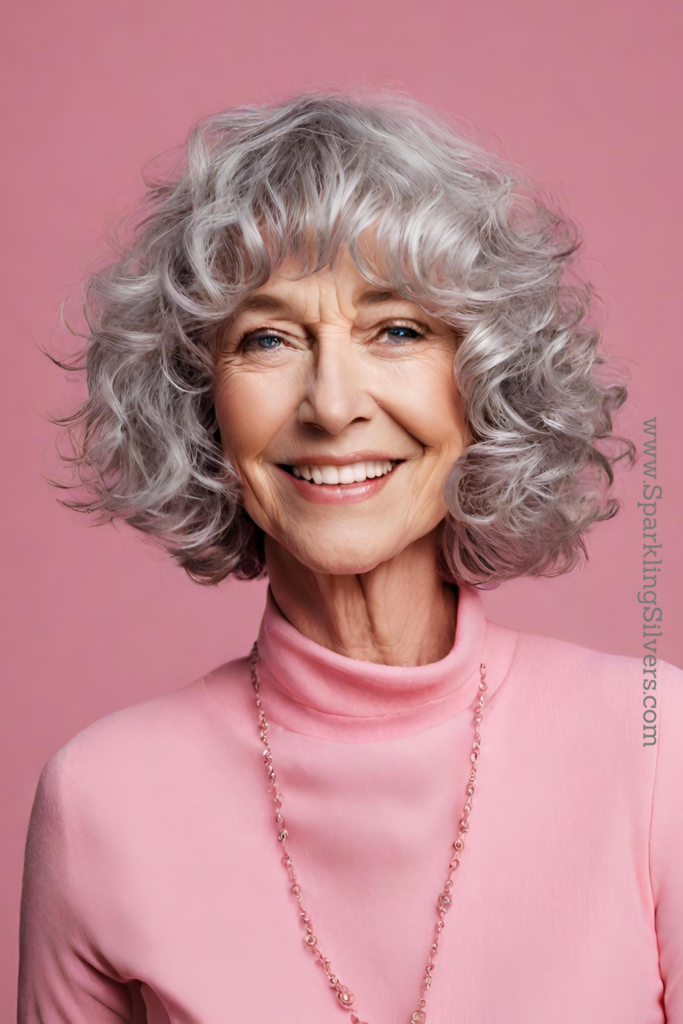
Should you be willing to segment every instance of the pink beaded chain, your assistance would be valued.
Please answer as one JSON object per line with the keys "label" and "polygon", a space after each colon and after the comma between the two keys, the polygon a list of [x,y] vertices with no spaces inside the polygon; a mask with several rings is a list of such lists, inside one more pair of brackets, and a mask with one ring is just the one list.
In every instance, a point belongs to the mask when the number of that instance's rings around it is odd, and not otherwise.
{"label": "pink beaded chain", "polygon": [[[336,995],[339,1007],[351,1010],[355,996],[334,974],[330,960],[322,954],[310,918],[301,901],[301,892],[288,848],[288,832],[281,812],[282,794],[276,787],[276,775],[273,765],[273,758],[268,742],[268,724],[263,709],[256,667],[259,659],[258,645],[255,641],[249,660],[259,719],[259,733],[264,746],[263,759],[270,782],[266,791],[272,795],[276,808],[275,818],[278,829],[277,837],[284,851],[283,862],[287,869],[291,883],[291,889],[300,905],[300,917],[304,926],[304,943],[315,955],[317,964],[322,967]],[[426,997],[432,981],[432,972],[435,966],[434,960],[438,950],[440,936],[445,924],[444,918],[452,903],[451,889],[453,884],[452,875],[457,868],[465,845],[464,836],[469,830],[469,819],[480,748],[480,726],[484,701],[486,668],[483,662],[480,667],[479,695],[475,707],[475,721],[474,740],[470,755],[471,769],[466,789],[467,797],[459,824],[458,836],[452,844],[455,852],[449,864],[449,868],[444,887],[437,900],[437,919],[434,939],[422,983],[422,996],[410,1019],[411,1024],[423,1024],[426,1020]],[[350,1017],[351,1024],[367,1024],[354,1013]]]}

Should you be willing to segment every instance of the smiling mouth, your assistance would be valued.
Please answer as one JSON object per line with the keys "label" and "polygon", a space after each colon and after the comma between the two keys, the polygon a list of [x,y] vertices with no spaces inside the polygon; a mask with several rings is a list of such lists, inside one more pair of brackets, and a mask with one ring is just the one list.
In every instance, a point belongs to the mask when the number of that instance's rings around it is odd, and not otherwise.
{"label": "smiling mouth", "polygon": [[[344,487],[351,487],[390,475],[396,467],[406,460],[373,460],[368,463],[359,463],[343,467],[331,466],[296,466],[285,464],[278,464],[280,468],[297,479],[319,486]],[[348,470],[353,470],[353,479],[348,479]],[[340,474],[340,470],[347,470],[345,474]],[[347,478],[341,479],[341,475]]]}

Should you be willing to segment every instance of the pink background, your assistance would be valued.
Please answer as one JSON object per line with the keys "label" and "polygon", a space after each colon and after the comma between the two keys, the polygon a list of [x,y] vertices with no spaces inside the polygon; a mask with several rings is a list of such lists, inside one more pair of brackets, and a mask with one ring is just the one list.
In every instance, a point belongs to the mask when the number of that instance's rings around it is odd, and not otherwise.
{"label": "pink background", "polygon": [[[4,597],[2,654],[3,870],[0,876],[0,987],[9,1019],[14,1013],[19,893],[25,831],[39,770],[50,755],[80,729],[106,713],[182,685],[223,661],[248,652],[264,604],[264,581],[203,590],[127,529],[89,529],[85,519],[61,507],[41,475],[57,470],[46,411],[66,411],[80,393],[38,350],[42,344],[67,353],[73,342],[57,322],[58,303],[69,296],[71,316],[77,312],[79,283],[92,260],[104,254],[104,224],[122,214],[141,191],[140,169],[151,157],[182,142],[190,125],[202,115],[237,103],[270,101],[303,89],[363,85],[399,89],[472,124],[500,152],[521,164],[582,224],[586,240],[584,270],[598,285],[608,317],[604,338],[632,373],[631,400],[618,425],[641,445],[641,421],[657,414],[659,428],[660,538],[664,542],[661,599],[666,613],[659,655],[683,667],[680,509],[683,472],[679,451],[681,430],[680,229],[680,5],[605,1],[556,4],[502,0],[466,5],[443,0],[265,3],[159,0],[33,2],[14,5],[0,63],[5,104],[4,196],[2,398],[3,464],[11,482],[4,490],[2,533]],[[638,510],[642,473],[640,466],[617,484],[625,508],[590,536],[590,563],[568,577],[511,583],[485,596],[491,618],[613,652],[640,653],[638,586],[642,551]]]}

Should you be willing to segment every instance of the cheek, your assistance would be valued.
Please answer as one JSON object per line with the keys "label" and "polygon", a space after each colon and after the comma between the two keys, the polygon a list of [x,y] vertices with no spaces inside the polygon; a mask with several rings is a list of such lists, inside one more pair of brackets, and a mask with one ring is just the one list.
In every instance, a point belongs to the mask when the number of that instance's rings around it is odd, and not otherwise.
{"label": "cheek", "polygon": [[400,406],[396,406],[394,416],[430,453],[437,455],[442,452],[449,458],[457,457],[466,446],[467,429],[463,413],[461,399],[454,380],[451,359],[425,368],[426,372],[413,374],[400,390]]}
{"label": "cheek", "polygon": [[287,397],[287,392],[277,386],[277,382],[266,374],[246,373],[233,373],[217,383],[214,396],[216,413],[221,435],[223,450],[226,456],[239,463],[261,453],[273,439],[291,414],[291,401]]}

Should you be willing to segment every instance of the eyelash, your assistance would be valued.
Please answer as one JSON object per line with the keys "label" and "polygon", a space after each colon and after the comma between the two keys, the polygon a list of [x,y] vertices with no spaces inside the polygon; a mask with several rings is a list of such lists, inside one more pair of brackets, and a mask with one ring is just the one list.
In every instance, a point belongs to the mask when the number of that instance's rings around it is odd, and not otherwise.
{"label": "eyelash", "polygon": [[[257,342],[266,338],[275,338],[281,341],[284,340],[279,332],[265,328],[260,328],[246,333],[241,337],[238,343],[238,347],[247,348],[249,342]],[[417,337],[413,338],[397,339],[399,343],[412,342],[425,337],[425,335],[410,323],[396,321],[383,326],[380,333],[393,330],[401,330],[410,331]],[[263,349],[260,351],[274,351],[279,350],[279,346],[276,348],[269,348]],[[399,347],[399,345],[389,346],[392,347]]]}

